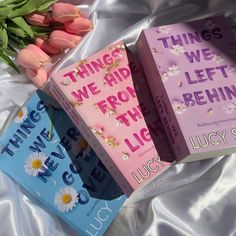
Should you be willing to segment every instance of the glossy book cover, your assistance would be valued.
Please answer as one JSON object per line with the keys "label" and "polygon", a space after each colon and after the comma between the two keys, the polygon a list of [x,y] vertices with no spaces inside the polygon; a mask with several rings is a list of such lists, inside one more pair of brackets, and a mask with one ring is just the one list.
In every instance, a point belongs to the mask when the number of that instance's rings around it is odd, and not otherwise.
{"label": "glossy book cover", "polygon": [[110,172],[125,194],[129,195],[136,189],[148,182],[168,167],[171,163],[160,160],[161,153],[168,157],[170,162],[171,154],[167,139],[149,90],[141,70],[135,60],[129,58],[127,49],[122,41],[121,41],[107,47],[84,60],[76,63],[53,74],[51,82],[51,91],[94,149],[100,159]]}
{"label": "glossy book cover", "polygon": [[148,82],[174,152],[177,161],[191,161],[229,154],[236,152],[236,145],[235,141],[236,135],[236,85],[235,81],[236,63],[236,59],[235,55],[236,49],[236,44],[235,39],[224,16],[217,16],[209,18],[190,22],[186,22],[163,26],[144,30],[141,34],[137,42],[137,46],[146,76]]}
{"label": "glossy book cover", "polygon": [[59,106],[57,102],[39,89],[25,104],[19,112],[13,122],[5,133],[0,139],[1,151],[0,169],[17,181],[21,185],[64,220],[78,231],[82,235],[87,235],[94,236],[103,235],[122,206],[126,198],[111,176],[83,137],[67,115]]}

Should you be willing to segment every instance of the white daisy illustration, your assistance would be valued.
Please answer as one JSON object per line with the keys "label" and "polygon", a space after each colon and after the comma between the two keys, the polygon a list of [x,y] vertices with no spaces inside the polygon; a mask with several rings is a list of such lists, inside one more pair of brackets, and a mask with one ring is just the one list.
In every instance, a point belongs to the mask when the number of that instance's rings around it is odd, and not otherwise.
{"label": "white daisy illustration", "polygon": [[236,72],[236,66],[235,65],[231,65],[229,68],[229,72],[235,74]]}
{"label": "white daisy illustration", "polygon": [[184,47],[180,45],[176,44],[178,45],[174,45],[170,48],[170,52],[174,54],[179,56],[180,55],[184,53],[185,51]]}
{"label": "white daisy illustration", "polygon": [[129,158],[129,154],[127,153],[122,153],[123,160],[128,160]]}
{"label": "white daisy illustration", "polygon": [[205,27],[208,29],[212,29],[216,27],[215,21],[212,19],[207,19],[205,22]]}
{"label": "white daisy illustration", "polygon": [[72,210],[76,205],[78,202],[78,194],[76,190],[74,188],[66,186],[67,187],[60,188],[60,189],[55,195],[54,202],[57,207],[59,211],[64,212],[68,212]]}
{"label": "white daisy illustration", "polygon": [[167,73],[163,73],[161,76],[161,80],[164,82],[168,80],[168,74]]}
{"label": "white daisy illustration", "polygon": [[236,105],[233,103],[230,103],[226,104],[226,106],[223,106],[223,108],[227,114],[231,114],[236,111]]}
{"label": "white daisy illustration", "polygon": [[179,101],[180,100],[175,100],[172,104],[172,106],[176,114],[181,114],[186,111],[186,107],[183,102]]}
{"label": "white daisy illustration", "polygon": [[105,115],[108,117],[110,117],[116,113],[112,110],[108,110],[110,111]]}
{"label": "white daisy illustration", "polygon": [[116,126],[121,127],[122,126],[122,122],[120,121],[119,120],[116,124]]}
{"label": "white daisy illustration", "polygon": [[175,76],[179,74],[180,73],[180,69],[179,69],[178,65],[173,65],[168,67],[168,72],[167,72],[169,76]]}
{"label": "white daisy illustration", "polygon": [[224,61],[222,57],[216,54],[212,57],[212,61],[216,62],[218,64],[222,63]]}
{"label": "white daisy illustration", "polygon": [[91,127],[90,129],[94,135],[97,134],[97,130],[95,128]]}
{"label": "white daisy illustration", "polygon": [[38,176],[39,173],[43,173],[47,168],[47,166],[45,164],[46,159],[48,158],[44,153],[38,152],[33,152],[35,153],[31,153],[27,159],[25,161],[25,166],[24,164],[25,171],[28,175],[33,176]]}
{"label": "white daisy illustration", "polygon": [[26,119],[28,115],[28,111],[27,107],[22,107],[20,111],[18,112],[16,117],[14,121],[17,123],[21,123]]}
{"label": "white daisy illustration", "polygon": [[167,34],[171,31],[169,31],[169,27],[167,26],[161,26],[157,28],[157,32],[160,33]]}

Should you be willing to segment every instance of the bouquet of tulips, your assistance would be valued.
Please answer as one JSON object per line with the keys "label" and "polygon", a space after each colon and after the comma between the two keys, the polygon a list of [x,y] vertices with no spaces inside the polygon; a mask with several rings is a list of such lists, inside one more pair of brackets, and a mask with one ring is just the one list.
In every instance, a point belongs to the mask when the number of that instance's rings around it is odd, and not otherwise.
{"label": "bouquet of tulips", "polygon": [[44,66],[51,62],[51,57],[62,52],[62,50],[75,47],[80,41],[83,36],[92,29],[92,22],[88,19],[80,16],[80,9],[71,4],[65,3],[60,3],[54,0],[5,0],[0,2],[0,59],[4,62],[12,67],[19,72],[17,65],[14,62],[15,57],[19,65],[25,68],[27,76],[30,78],[37,87],[42,87],[47,80],[48,77],[47,72]]}

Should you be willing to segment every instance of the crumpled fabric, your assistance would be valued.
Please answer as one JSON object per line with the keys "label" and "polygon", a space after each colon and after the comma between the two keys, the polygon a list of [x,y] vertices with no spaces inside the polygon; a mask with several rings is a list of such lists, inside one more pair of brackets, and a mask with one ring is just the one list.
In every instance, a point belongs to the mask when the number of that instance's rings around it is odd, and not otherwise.
{"label": "crumpled fabric", "polygon": [[[236,236],[236,154],[232,155],[173,166],[159,176],[152,182],[134,193],[126,202],[105,235],[118,236],[136,235],[154,236],[158,235],[167,236],[189,235],[194,236]],[[191,20],[210,16],[223,14],[228,18],[233,31],[236,31],[236,5],[235,0],[128,0],[91,0],[75,1],[66,1],[80,6],[83,15],[91,17],[94,23],[94,30],[83,39],[80,45],[66,54],[57,65],[52,68],[52,72],[71,64],[90,55],[107,45],[120,39],[124,40],[131,50],[135,50],[134,43],[141,29],[149,27]],[[78,235],[73,229],[45,207],[10,178],[1,172],[0,177],[0,236],[50,236],[54,235],[67,236],[74,236]],[[19,75],[5,65],[0,63],[0,134],[3,134],[19,108],[36,89],[23,74]]]}

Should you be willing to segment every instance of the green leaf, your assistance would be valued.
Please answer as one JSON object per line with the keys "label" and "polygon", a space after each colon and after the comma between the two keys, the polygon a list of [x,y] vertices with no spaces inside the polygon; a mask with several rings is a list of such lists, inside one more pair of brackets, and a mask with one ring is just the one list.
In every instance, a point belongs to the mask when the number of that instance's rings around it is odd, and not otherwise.
{"label": "green leaf", "polygon": [[53,31],[53,27],[49,27],[51,28],[47,27],[33,26],[31,26],[32,30],[34,34],[35,39],[37,37],[48,37],[49,34]]}
{"label": "green leaf", "polygon": [[17,36],[21,38],[24,38],[26,35],[24,31],[22,29],[14,27],[8,26],[7,30]]}
{"label": "green leaf", "polygon": [[22,0],[7,0],[0,2],[0,6],[7,6],[11,4],[17,4],[22,2]]}
{"label": "green leaf", "polygon": [[18,46],[18,48],[22,48],[26,47],[27,43],[26,43],[21,39],[17,37],[13,36],[15,35],[10,32],[8,33],[9,39],[9,41],[14,44]]}
{"label": "green leaf", "polygon": [[5,50],[7,48],[8,42],[8,37],[7,32],[5,28],[1,28],[0,31],[0,38],[2,42],[2,46]]}
{"label": "green leaf", "polygon": [[4,51],[6,55],[13,56],[11,57],[16,57],[17,56],[17,52],[13,50],[9,49],[5,49]]}
{"label": "green leaf", "polygon": [[[8,50],[12,50],[10,51],[15,52],[16,55],[17,55],[19,51],[19,47],[14,45],[14,43],[10,42],[9,42],[7,51]],[[12,55],[12,56],[17,57],[13,55]],[[10,55],[11,57],[11,54],[9,54]]]}
{"label": "green leaf", "polygon": [[53,30],[53,28],[42,27],[38,26],[33,26],[31,27],[34,34],[35,39],[37,37],[48,37],[48,36]]}
{"label": "green leaf", "polygon": [[58,1],[56,0],[44,0],[43,2],[45,3],[40,4],[42,5],[38,7],[37,11],[44,11],[50,7],[48,6],[50,6],[54,3]]}
{"label": "green leaf", "polygon": [[11,21],[13,22],[24,31],[31,37],[33,37],[33,32],[30,25],[28,25],[26,21],[25,21],[23,17],[14,17],[16,18],[12,18]]}
{"label": "green leaf", "polygon": [[0,14],[1,18],[6,19],[8,15],[10,12],[10,8],[8,7],[0,7]]}
{"label": "green leaf", "polygon": [[52,32],[53,30],[53,29],[51,26],[50,28],[48,27],[35,26],[31,26],[31,28],[33,32],[42,33],[47,33],[47,34]]}
{"label": "green leaf", "polygon": [[37,7],[39,3],[37,3],[42,1],[30,0],[28,0],[27,2],[26,0],[24,4],[14,8],[12,10],[8,15],[8,18],[12,18],[20,16],[23,16],[31,13],[37,10]]}
{"label": "green leaf", "polygon": [[5,54],[3,50],[2,52],[0,49],[0,60],[1,60],[6,64],[10,66],[15,69],[18,73],[20,73],[17,67],[10,57]]}

